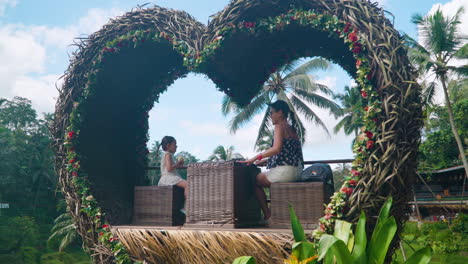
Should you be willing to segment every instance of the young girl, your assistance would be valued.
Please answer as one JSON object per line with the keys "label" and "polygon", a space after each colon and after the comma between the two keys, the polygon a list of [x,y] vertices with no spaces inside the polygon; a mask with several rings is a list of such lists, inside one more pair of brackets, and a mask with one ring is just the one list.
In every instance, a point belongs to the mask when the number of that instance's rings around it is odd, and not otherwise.
{"label": "young girl", "polygon": [[163,154],[161,160],[161,177],[159,181],[158,186],[168,186],[175,185],[184,188],[184,194],[187,199],[187,188],[188,186],[187,181],[183,180],[177,172],[176,169],[182,167],[184,164],[184,158],[181,159],[176,162],[173,156],[177,149],[177,143],[174,137],[170,136],[165,136],[161,141],[161,145],[163,150]]}

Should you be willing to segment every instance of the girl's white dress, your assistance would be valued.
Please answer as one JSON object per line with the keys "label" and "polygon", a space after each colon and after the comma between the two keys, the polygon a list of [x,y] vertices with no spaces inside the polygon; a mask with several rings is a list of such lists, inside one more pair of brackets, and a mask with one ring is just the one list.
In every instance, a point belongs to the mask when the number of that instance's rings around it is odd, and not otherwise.
{"label": "girl's white dress", "polygon": [[176,170],[175,170],[171,172],[168,171],[165,162],[165,156],[169,154],[172,161],[174,165],[176,162],[172,153],[168,152],[162,152],[164,153],[162,156],[160,165],[161,171],[161,177],[158,183],[158,186],[170,186],[175,185],[183,180]]}

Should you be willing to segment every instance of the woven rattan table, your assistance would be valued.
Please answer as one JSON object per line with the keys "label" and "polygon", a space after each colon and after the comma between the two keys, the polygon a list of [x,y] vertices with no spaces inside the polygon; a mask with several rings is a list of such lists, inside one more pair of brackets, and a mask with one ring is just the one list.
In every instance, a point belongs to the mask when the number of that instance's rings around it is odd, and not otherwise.
{"label": "woven rattan table", "polygon": [[248,166],[243,164],[232,161],[222,162],[207,162],[188,164],[188,196],[186,205],[187,213],[187,219],[186,226],[207,228],[212,227],[220,228],[247,227],[258,226],[261,218],[260,208],[254,193],[254,187],[255,177],[260,171],[256,166],[252,165]]}

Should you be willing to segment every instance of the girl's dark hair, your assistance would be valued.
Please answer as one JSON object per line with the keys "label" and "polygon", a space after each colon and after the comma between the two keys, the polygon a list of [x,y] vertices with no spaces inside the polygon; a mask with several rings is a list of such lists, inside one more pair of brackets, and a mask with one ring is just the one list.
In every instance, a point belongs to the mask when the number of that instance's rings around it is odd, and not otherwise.
{"label": "girl's dark hair", "polygon": [[175,138],[171,136],[164,136],[162,140],[161,141],[161,146],[164,151],[167,151],[167,146],[176,140],[175,139]]}

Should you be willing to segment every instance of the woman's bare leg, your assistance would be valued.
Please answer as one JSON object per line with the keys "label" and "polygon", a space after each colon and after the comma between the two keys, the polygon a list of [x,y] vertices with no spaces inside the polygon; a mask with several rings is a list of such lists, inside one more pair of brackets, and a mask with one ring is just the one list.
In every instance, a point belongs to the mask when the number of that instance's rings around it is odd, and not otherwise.
{"label": "woman's bare leg", "polygon": [[268,188],[271,186],[271,182],[269,181],[264,173],[261,173],[256,176],[256,183],[254,188],[255,194],[262,210],[264,215],[264,219],[267,220],[271,217],[271,212],[269,208],[268,208],[266,195],[264,191],[264,188]]}

